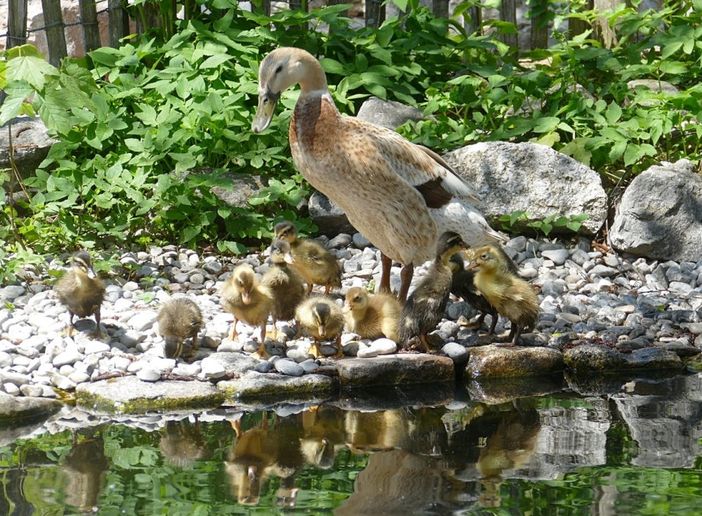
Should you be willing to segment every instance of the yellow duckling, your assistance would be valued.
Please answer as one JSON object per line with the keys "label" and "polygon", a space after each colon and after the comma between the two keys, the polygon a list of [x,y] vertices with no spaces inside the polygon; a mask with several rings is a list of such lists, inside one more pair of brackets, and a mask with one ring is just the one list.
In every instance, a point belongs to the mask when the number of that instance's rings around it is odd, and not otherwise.
{"label": "yellow duckling", "polygon": [[272,314],[274,326],[278,320],[287,321],[294,318],[295,310],[305,296],[305,288],[303,280],[295,270],[288,266],[292,262],[290,244],[284,240],[275,240],[271,246],[270,260],[273,266],[264,274],[260,284],[269,291],[273,300]]}
{"label": "yellow duckling", "polygon": [[532,286],[517,275],[511,268],[509,262],[505,260],[503,251],[493,246],[486,246],[472,250],[472,259],[469,268],[475,272],[474,282],[478,289],[499,314],[511,320],[511,329],[509,337],[513,345],[517,345],[521,334],[524,329],[533,328],[537,321],[539,312],[539,303],[538,298]]}
{"label": "yellow duckling", "polygon": [[314,339],[310,352],[317,359],[321,354],[319,342],[323,340],[334,340],[337,351],[335,357],[342,357],[341,336],[344,325],[344,317],[342,309],[330,298],[322,295],[309,297],[297,307],[295,316],[298,326],[298,331],[302,331]]}
{"label": "yellow duckling", "polygon": [[198,335],[202,327],[202,314],[197,304],[192,300],[185,298],[174,298],[163,304],[157,316],[159,331],[165,342],[164,350],[166,358],[178,358],[183,354],[184,340],[191,337],[191,345],[188,354],[188,358],[194,356],[199,346]]}
{"label": "yellow duckling", "polygon": [[75,315],[81,317],[95,316],[96,326],[94,336],[99,337],[101,333],[100,326],[100,309],[104,298],[105,284],[95,275],[89,254],[85,251],[80,251],[73,255],[71,262],[71,269],[62,276],[54,288],[61,303],[67,307],[69,312],[69,323],[66,329],[68,336],[72,335],[75,328],[73,319]]}
{"label": "yellow duckling", "polygon": [[313,240],[298,238],[296,227],[290,221],[284,221],[277,224],[274,229],[276,238],[287,241],[290,245],[293,262],[291,264],[303,278],[307,284],[307,294],[311,292],[314,285],[323,285],[325,289],[324,293],[328,294],[333,287],[341,288],[341,268],[335,256],[321,244]]}
{"label": "yellow duckling", "polygon": [[260,327],[260,342],[257,354],[261,357],[267,356],[265,348],[266,322],[272,309],[273,303],[268,290],[260,286],[253,268],[248,264],[242,264],[237,267],[222,287],[221,293],[222,307],[234,315],[234,321],[230,329],[229,338],[233,340],[237,338],[238,334],[236,327],[237,321],[241,320],[250,325]]}
{"label": "yellow duckling", "polygon": [[440,237],[437,245],[435,261],[423,279],[410,296],[402,310],[398,330],[400,343],[405,346],[417,336],[424,352],[429,352],[430,347],[427,341],[427,334],[435,329],[442,318],[448,301],[452,283],[452,272],[449,264],[451,256],[466,247],[465,243],[457,233],[445,232]]}
{"label": "yellow duckling", "polygon": [[392,295],[383,293],[369,294],[365,289],[358,287],[353,287],[346,293],[344,309],[347,329],[357,334],[362,338],[376,338],[384,336],[397,342],[398,338],[398,323],[402,307],[399,301]]}

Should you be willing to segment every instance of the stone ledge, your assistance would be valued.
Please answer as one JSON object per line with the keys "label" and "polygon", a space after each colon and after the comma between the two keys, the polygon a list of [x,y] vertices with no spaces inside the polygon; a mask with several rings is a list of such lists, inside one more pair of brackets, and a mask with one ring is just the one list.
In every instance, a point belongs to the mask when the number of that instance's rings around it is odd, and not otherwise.
{"label": "stone ledge", "polygon": [[342,359],[335,363],[339,374],[339,381],[342,390],[362,387],[425,384],[455,381],[454,363],[450,358],[443,356],[419,354],[404,354],[402,355],[390,355],[359,359],[358,358]]}
{"label": "stone ledge", "polygon": [[0,393],[0,427],[9,427],[23,425],[30,423],[33,421],[43,419],[56,412],[62,407],[62,403],[56,400],[36,397],[15,397],[4,393]]}
{"label": "stone ledge", "polygon": [[300,400],[309,401],[316,397],[321,401],[337,393],[339,388],[337,379],[325,375],[315,374],[307,374],[299,377],[287,376],[275,373],[260,373],[251,371],[234,380],[220,381],[216,387],[229,403],[233,404],[241,400],[249,401],[254,400],[269,401],[273,399],[292,401]]}
{"label": "stone ledge", "polygon": [[76,390],[76,402],[78,406],[91,410],[113,413],[142,413],[152,411],[170,411],[188,409],[217,407],[221,405],[224,400],[224,396],[216,387],[209,383],[196,381],[183,381],[169,380],[157,382],[144,382],[133,376],[127,376],[119,378],[99,381],[94,383],[79,385]]}
{"label": "stone ledge", "polygon": [[563,356],[561,352],[552,348],[538,347],[506,347],[494,345],[488,345],[471,348],[469,350],[470,357],[466,368],[466,374],[468,378],[513,378],[546,375],[557,372],[562,371],[564,367]]}

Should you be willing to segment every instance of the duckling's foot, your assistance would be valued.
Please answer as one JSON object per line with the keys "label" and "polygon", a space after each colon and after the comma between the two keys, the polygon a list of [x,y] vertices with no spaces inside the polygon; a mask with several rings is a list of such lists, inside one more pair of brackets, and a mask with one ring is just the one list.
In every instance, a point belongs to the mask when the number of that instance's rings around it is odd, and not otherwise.
{"label": "duckling's foot", "polygon": [[72,324],[68,324],[61,333],[62,336],[71,337],[75,336],[75,328]]}
{"label": "duckling's foot", "polygon": [[265,360],[269,358],[269,355],[266,350],[264,342],[261,342],[256,352],[252,354],[253,357]]}
{"label": "duckling's foot", "polygon": [[98,327],[98,328],[89,334],[90,337],[96,340],[103,341],[107,338],[108,340],[110,336],[105,333]]}
{"label": "duckling's foot", "polygon": [[310,355],[314,358],[316,359],[320,357],[321,355],[321,351],[318,342],[314,342],[310,347],[308,351],[308,355]]}

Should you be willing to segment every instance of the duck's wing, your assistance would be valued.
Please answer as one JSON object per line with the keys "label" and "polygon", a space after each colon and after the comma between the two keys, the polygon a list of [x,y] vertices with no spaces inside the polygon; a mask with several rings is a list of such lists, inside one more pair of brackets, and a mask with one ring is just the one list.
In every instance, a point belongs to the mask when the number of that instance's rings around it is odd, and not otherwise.
{"label": "duck's wing", "polygon": [[388,171],[395,174],[414,187],[423,197],[428,207],[438,208],[446,204],[454,197],[477,203],[480,199],[465,180],[434,151],[421,145],[413,144],[394,131],[353,118],[345,118],[346,123],[348,123],[357,145],[364,149],[365,158],[372,162],[386,164]]}

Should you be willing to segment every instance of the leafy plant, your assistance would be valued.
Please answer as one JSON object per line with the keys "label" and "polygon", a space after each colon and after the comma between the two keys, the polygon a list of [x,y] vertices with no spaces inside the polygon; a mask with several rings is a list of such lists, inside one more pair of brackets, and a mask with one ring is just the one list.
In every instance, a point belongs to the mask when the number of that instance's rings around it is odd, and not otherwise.
{"label": "leafy plant", "polygon": [[541,219],[535,219],[524,211],[517,210],[509,214],[502,215],[497,219],[503,230],[513,232],[525,228],[530,228],[548,237],[553,231],[559,234],[568,233],[577,233],[585,220],[588,218],[588,214],[581,214],[569,216],[563,216],[556,214],[549,215]]}

